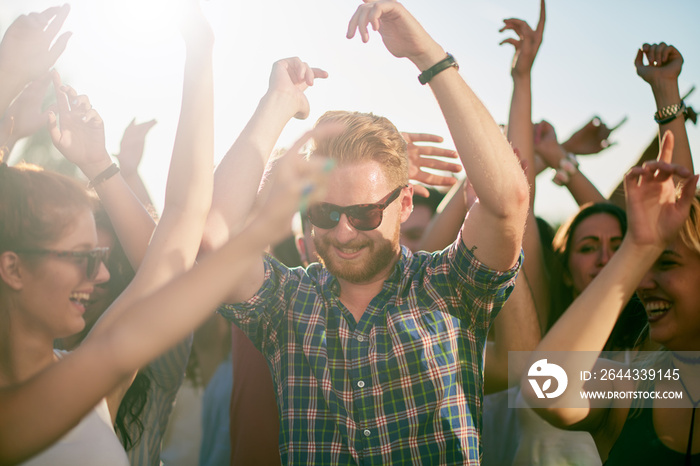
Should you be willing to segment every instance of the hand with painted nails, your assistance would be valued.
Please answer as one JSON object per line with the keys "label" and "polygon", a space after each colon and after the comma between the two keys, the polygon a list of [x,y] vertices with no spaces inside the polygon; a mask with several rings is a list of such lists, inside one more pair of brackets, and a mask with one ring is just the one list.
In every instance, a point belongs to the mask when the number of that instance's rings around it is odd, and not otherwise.
{"label": "hand with painted nails", "polygon": [[535,59],[542,41],[546,16],[544,0],[541,0],[540,9],[540,14],[537,26],[534,30],[524,21],[516,18],[504,19],[504,25],[498,32],[503,32],[507,30],[513,30],[517,35],[519,39],[509,38],[503,40],[499,45],[508,44],[514,46],[515,52],[512,63],[511,73],[513,77],[518,77],[529,76]]}
{"label": "hand with painted nails", "polygon": [[293,57],[280,60],[274,63],[269,80],[269,85],[268,94],[275,94],[290,97],[293,105],[293,114],[296,119],[305,119],[309,116],[310,109],[308,100],[304,92],[308,87],[313,86],[315,79],[324,79],[328,77],[328,73],[320,68],[312,68],[308,64],[297,57]]}
{"label": "hand with painted nails", "polygon": [[[434,146],[419,145],[415,142],[442,142],[443,138],[439,136],[425,133],[414,133],[402,132],[402,136],[407,143],[407,150],[409,165],[409,179],[431,186],[451,186],[458,182],[456,178],[422,170],[425,168],[456,173],[462,170],[461,164],[448,161],[442,159],[458,159],[458,152]],[[419,184],[414,184],[414,194],[424,197],[429,197],[429,191],[423,186]]]}
{"label": "hand with painted nails", "polygon": [[[698,179],[688,168],[671,163],[675,138],[671,131],[666,131],[663,138],[658,159],[632,168],[624,178],[628,221],[627,236],[638,245],[659,247],[661,251],[674,238],[689,215],[690,205],[694,196]],[[679,196],[674,177],[680,180],[682,186]]]}
{"label": "hand with painted nails", "polygon": [[69,4],[58,7],[52,7],[40,12],[36,12],[20,16],[9,26],[0,44],[0,74],[14,81],[20,90],[28,83],[39,78],[51,68],[65,49],[71,33],[67,32],[56,38],[70,10]]}
{"label": "hand with painted nails", "polygon": [[52,75],[57,102],[58,115],[53,112],[49,113],[48,124],[50,135],[55,146],[68,160],[76,164],[90,180],[109,166],[112,162],[105,148],[105,135],[103,122],[97,111],[93,109],[87,96],[79,94],[69,86],[62,84],[60,76],[54,71]]}

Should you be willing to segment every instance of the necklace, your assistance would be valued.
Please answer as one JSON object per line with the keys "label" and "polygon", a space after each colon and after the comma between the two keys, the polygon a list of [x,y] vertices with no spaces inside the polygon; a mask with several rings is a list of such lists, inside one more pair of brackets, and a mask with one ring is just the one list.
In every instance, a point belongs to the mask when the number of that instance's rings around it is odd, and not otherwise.
{"label": "necklace", "polygon": [[[691,466],[691,456],[693,435],[695,418],[696,410],[700,403],[700,399],[696,401],[693,399],[684,382],[682,377],[678,376],[682,386],[693,406],[690,424],[689,433],[685,458],[685,466]],[[673,361],[670,362],[674,370],[676,369],[675,365]],[[676,357],[678,356],[675,352],[674,355]],[[680,357],[679,360],[683,361]]]}

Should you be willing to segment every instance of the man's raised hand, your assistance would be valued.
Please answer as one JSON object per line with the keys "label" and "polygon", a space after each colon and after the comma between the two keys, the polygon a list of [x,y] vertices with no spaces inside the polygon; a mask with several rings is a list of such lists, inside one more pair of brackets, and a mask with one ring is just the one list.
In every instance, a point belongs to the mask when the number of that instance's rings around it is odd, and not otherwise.
{"label": "man's raised hand", "polygon": [[441,46],[435,42],[414,17],[401,4],[394,0],[365,0],[363,4],[359,6],[349,22],[347,33],[347,38],[353,38],[358,30],[363,42],[367,42],[369,38],[368,26],[379,32],[386,47],[390,53],[399,58],[404,57],[409,58],[420,70],[425,70],[445,57],[445,53]]}

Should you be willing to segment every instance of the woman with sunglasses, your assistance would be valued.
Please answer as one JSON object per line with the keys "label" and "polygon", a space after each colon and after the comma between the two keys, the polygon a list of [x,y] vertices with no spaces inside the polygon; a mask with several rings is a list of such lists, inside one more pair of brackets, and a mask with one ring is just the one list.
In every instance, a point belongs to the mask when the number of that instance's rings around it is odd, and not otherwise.
{"label": "woman with sunglasses", "polygon": [[[122,397],[132,381],[136,369],[177,342],[154,334],[131,342],[131,334],[114,339],[115,332],[139,299],[152,293],[193,264],[211,196],[211,176],[213,136],[211,57],[213,35],[197,7],[192,3],[191,26],[184,32],[187,49],[182,111],[174,149],[163,218],[136,280],[95,326],[83,345],[71,354],[53,350],[54,339],[68,336],[83,330],[85,306],[96,286],[110,278],[103,262],[109,249],[98,247],[92,201],[83,187],[65,176],[24,165],[10,167],[0,163],[0,320],[0,342],[0,464],[14,464],[34,456],[25,464],[130,464],[112,426]],[[138,205],[104,150],[103,122],[84,96],[76,96],[58,82],[58,115],[49,115],[49,130],[57,148],[77,159],[95,151],[105,157],[83,171],[100,194],[121,193],[124,206]],[[17,29],[25,36],[40,34],[41,24],[34,24],[32,15],[18,19],[1,43],[0,70],[17,54],[35,57],[18,45]],[[141,224],[129,215],[133,210],[106,205],[119,230],[137,230]],[[138,343],[147,348],[141,356],[134,358],[128,347]],[[143,255],[144,250],[130,249],[133,256]],[[27,67],[36,66],[30,58],[22,62]],[[115,344],[109,353],[99,348]]]}

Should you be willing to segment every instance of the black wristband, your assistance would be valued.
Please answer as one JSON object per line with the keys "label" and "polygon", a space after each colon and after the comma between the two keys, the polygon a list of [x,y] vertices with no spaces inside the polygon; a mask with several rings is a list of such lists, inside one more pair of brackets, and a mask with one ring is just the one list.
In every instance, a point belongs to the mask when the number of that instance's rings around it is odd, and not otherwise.
{"label": "black wristband", "polygon": [[437,63],[431,67],[423,71],[418,77],[419,82],[424,85],[430,82],[434,76],[447,69],[451,67],[456,67],[454,68],[459,69],[459,65],[451,54],[447,52],[447,57]]}
{"label": "black wristband", "polygon": [[101,172],[92,180],[87,184],[87,189],[94,189],[108,179],[117,174],[120,170],[119,166],[115,163],[112,163],[111,165]]}

